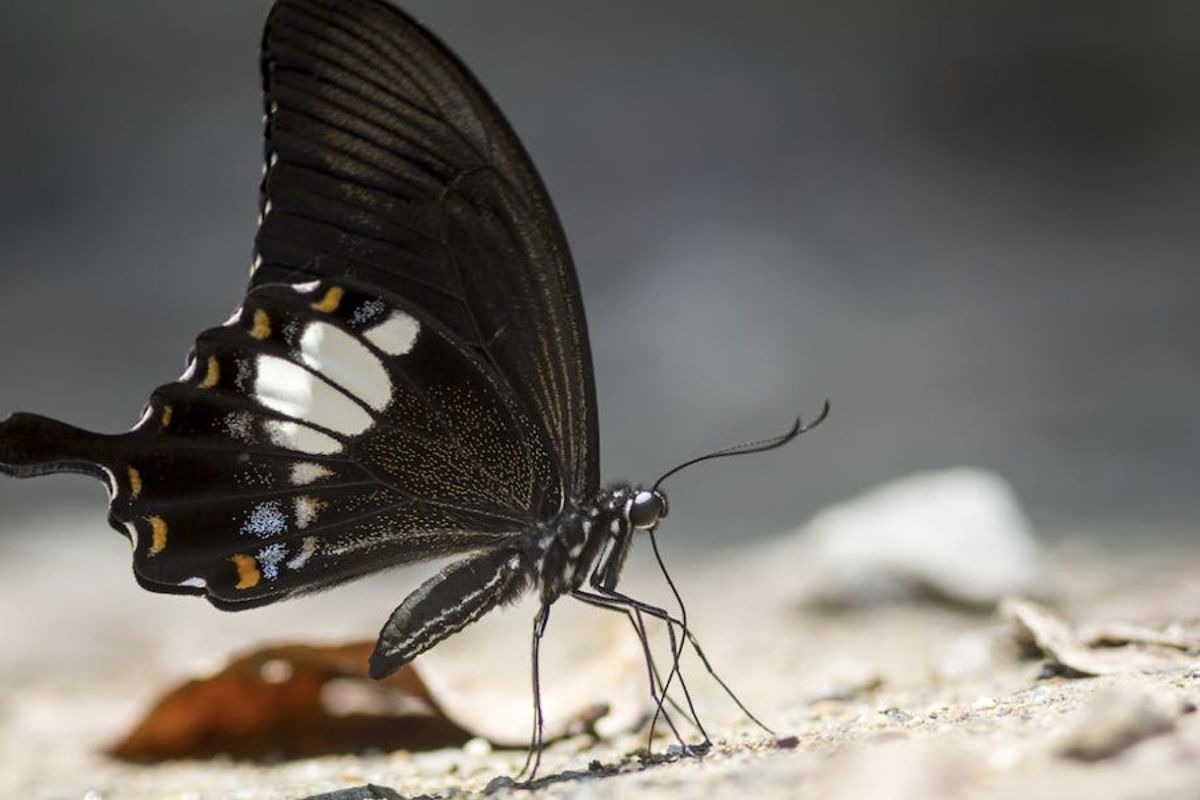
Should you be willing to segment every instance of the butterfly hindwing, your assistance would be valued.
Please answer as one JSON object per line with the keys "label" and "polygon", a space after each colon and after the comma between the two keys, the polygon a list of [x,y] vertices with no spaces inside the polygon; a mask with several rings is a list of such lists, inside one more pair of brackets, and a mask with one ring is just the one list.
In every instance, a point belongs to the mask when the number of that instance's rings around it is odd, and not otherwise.
{"label": "butterfly hindwing", "polygon": [[424,311],[350,281],[336,284],[317,281],[298,285],[269,285],[255,288],[229,323],[201,334],[182,378],[155,391],[140,422],[130,433],[107,438],[83,433],[86,451],[75,458],[98,465],[112,491],[111,522],[135,541],[134,570],[141,584],[156,591],[201,593],[224,607],[248,607],[346,580],[386,566],[497,547],[527,533],[561,492],[544,436],[491,367]]}

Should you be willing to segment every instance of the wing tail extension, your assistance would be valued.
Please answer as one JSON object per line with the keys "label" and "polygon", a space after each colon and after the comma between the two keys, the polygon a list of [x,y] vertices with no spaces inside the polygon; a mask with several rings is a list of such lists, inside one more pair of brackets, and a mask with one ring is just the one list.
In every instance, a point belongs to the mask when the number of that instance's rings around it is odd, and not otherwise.
{"label": "wing tail extension", "polygon": [[101,480],[107,480],[105,463],[102,454],[106,449],[103,442],[111,437],[84,430],[50,418],[28,413],[16,413],[0,423],[0,473],[22,478],[65,472],[86,474]]}

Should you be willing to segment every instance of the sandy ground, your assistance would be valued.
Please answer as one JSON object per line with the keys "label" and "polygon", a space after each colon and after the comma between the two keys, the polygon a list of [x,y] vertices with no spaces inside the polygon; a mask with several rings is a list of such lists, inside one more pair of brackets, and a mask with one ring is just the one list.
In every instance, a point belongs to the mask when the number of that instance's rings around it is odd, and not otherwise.
{"label": "sandy ground", "polygon": [[[356,792],[335,797],[505,796],[687,798],[699,797],[810,798],[1200,798],[1200,664],[1161,673],[1079,678],[1048,676],[1042,659],[1018,659],[1009,628],[991,611],[968,611],[934,603],[893,604],[882,608],[834,611],[801,607],[795,571],[770,547],[674,561],[697,631],[722,675],[781,736],[767,736],[744,718],[691,658],[684,665],[698,708],[717,745],[704,759],[675,757],[670,737],[657,738],[652,764],[630,755],[645,744],[644,732],[618,734],[602,742],[580,735],[550,746],[533,790],[509,784],[525,752],[493,749],[479,739],[458,750],[317,758],[265,767],[223,760],[140,766],[117,763],[101,753],[174,681],[215,669],[231,654],[268,641],[340,641],[371,636],[417,573],[392,573],[327,594],[245,614],[221,614],[194,600],[150,595],[133,586],[121,540],[95,522],[66,515],[23,522],[0,546],[0,627],[6,634],[0,661],[0,798],[290,800],[374,783],[398,794]],[[1079,618],[1139,618],[1195,612],[1200,550],[1116,556],[1063,545],[1050,556],[1051,602]],[[478,638],[454,642],[445,655],[484,675],[501,661],[517,676],[526,658],[528,608],[518,608],[482,626]],[[571,692],[607,692],[610,645],[594,644],[587,659],[575,653],[553,669],[591,677]],[[606,629],[593,610],[551,620],[550,638],[587,644]],[[638,550],[627,585],[646,598],[666,600]]]}

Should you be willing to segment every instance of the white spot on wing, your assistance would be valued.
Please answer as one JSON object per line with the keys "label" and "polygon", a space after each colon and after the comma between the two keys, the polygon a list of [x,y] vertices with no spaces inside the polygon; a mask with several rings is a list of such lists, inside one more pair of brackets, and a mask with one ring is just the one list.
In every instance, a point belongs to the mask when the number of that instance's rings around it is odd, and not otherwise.
{"label": "white spot on wing", "polygon": [[196,370],[196,361],[194,357],[189,360],[185,370],[178,379],[178,382],[182,383],[190,380],[194,377]]}
{"label": "white spot on wing", "polygon": [[103,465],[100,465],[101,470],[103,471],[106,477],[106,487],[109,499],[110,505],[117,493],[119,488],[115,477],[112,471]]}
{"label": "white spot on wing", "polygon": [[257,372],[254,388],[256,399],[266,407],[299,420],[313,423],[342,434],[351,435],[360,434],[372,425],[372,418],[365,410],[345,394],[298,365],[279,357],[263,355],[256,360]]}
{"label": "white spot on wing", "polygon": [[270,420],[263,425],[273,443],[280,447],[314,455],[327,455],[341,452],[341,443],[333,437],[301,423],[277,420]]}
{"label": "white spot on wing", "polygon": [[313,536],[309,536],[304,539],[299,553],[287,562],[287,566],[292,569],[298,569],[304,566],[316,551],[318,543],[317,537]]}
{"label": "white spot on wing", "polygon": [[243,523],[240,531],[244,534],[251,535],[262,538],[266,538],[283,533],[287,527],[287,521],[279,501],[268,501],[257,504]]}
{"label": "white spot on wing", "polygon": [[153,406],[148,403],[144,407],[138,420],[131,429],[131,430],[135,431],[139,429],[149,421],[154,412]]}
{"label": "white spot on wing", "polygon": [[320,281],[315,281],[292,284],[292,287],[296,292],[305,294],[314,292],[321,286]]}
{"label": "white spot on wing", "polygon": [[315,520],[325,504],[316,498],[309,496],[297,496],[294,500],[294,513],[296,525],[300,529],[305,529]]}
{"label": "white spot on wing", "polygon": [[138,539],[138,531],[135,524],[127,521],[124,525],[128,533],[131,543],[136,550]]}
{"label": "white spot on wing", "polygon": [[255,441],[254,430],[254,415],[246,411],[231,412],[225,417],[224,426],[226,433],[237,440],[250,444]]}
{"label": "white spot on wing", "polygon": [[243,310],[243,307],[238,307],[232,314],[223,324],[223,326],[227,327],[235,325],[240,322]]}
{"label": "white spot on wing", "polygon": [[333,472],[325,466],[310,462],[301,462],[292,465],[290,473],[290,481],[293,486],[302,486],[310,484],[320,479],[331,476]]}
{"label": "white spot on wing", "polygon": [[198,588],[206,588],[207,584],[204,578],[198,577],[191,577],[178,583],[179,586]]}
{"label": "white spot on wing", "polygon": [[313,322],[306,327],[300,341],[300,356],[304,363],[339,385],[374,409],[383,410],[390,401],[392,389],[386,370],[380,360],[365,346],[349,334],[333,325],[323,322]]}
{"label": "white spot on wing", "polygon": [[406,354],[411,350],[415,343],[420,329],[419,323],[412,317],[406,313],[397,311],[392,313],[387,320],[364,333],[366,339],[385,353],[394,356]]}

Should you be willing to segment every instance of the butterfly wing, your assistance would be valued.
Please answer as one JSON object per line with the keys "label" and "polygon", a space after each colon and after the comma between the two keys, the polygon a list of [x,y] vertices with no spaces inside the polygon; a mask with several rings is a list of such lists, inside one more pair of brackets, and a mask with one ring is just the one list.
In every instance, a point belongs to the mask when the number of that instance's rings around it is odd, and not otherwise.
{"label": "butterfly wing", "polygon": [[99,476],[111,490],[110,522],[135,540],[134,570],[141,584],[156,591],[198,593],[229,609],[262,604],[395,564],[472,551],[509,552],[569,497],[586,495],[598,486],[594,386],[581,300],[563,234],[540,180],[515,136],[484,90],[443,44],[406,16],[379,0],[278,0],[270,14],[263,44],[267,160],[252,282],[245,304],[227,325],[201,333],[186,375],[155,392],[140,423],[128,434],[104,437],[40,417],[18,414],[0,425],[0,470],[21,476],[72,470]]}
{"label": "butterfly wing", "polygon": [[518,139],[484,89],[448,49],[410,18],[380,0],[279,0],[271,12],[264,35],[263,60],[267,131],[266,158],[253,284],[347,275],[398,294],[439,319],[496,370],[544,427],[564,485],[547,499],[546,513],[558,510],[564,494],[582,498],[598,488],[598,442],[595,395],[586,327],[577,282],[562,230],[542,183]]}
{"label": "butterfly wing", "polygon": [[229,323],[200,334],[185,375],[155,391],[139,424],[128,434],[101,437],[32,415],[17,415],[0,426],[0,464],[17,476],[73,469],[100,476],[111,489],[110,522],[134,541],[134,571],[141,585],[156,591],[204,594],[217,606],[242,609],[323,587],[389,566],[470,551],[516,550],[538,523],[533,511],[558,479],[542,433],[505,382],[449,329],[419,307],[346,278],[339,282],[257,286]]}

